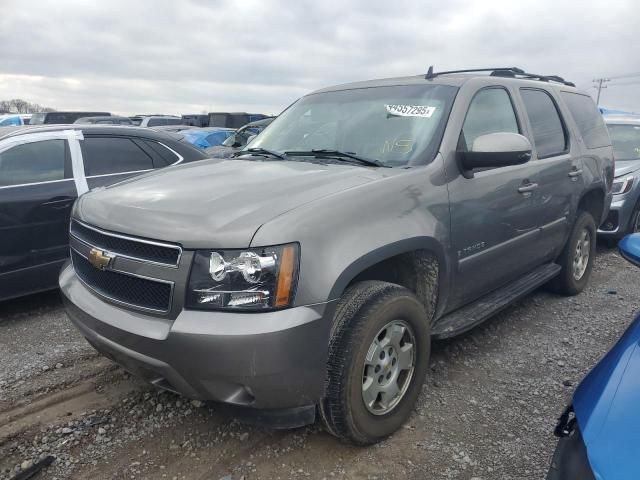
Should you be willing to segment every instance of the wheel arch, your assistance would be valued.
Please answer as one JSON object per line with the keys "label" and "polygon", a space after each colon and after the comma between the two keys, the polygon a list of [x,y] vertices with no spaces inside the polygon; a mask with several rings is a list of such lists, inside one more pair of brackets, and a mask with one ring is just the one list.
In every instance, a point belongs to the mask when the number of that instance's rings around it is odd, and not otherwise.
{"label": "wheel arch", "polygon": [[[448,280],[450,273],[450,267],[443,246],[435,239],[431,237],[413,237],[388,244],[362,255],[347,266],[337,277],[330,291],[330,298],[335,299],[339,298],[348,287],[357,281],[366,280],[380,280],[399,284],[412,290],[425,303],[433,302],[432,309],[434,315],[438,315],[443,309],[448,293]],[[418,278],[407,275],[408,271],[402,268],[414,268],[414,275],[420,270],[419,260],[432,257],[437,264],[437,286],[434,290],[435,298],[426,298],[417,284],[411,284],[411,278]]]}
{"label": "wheel arch", "polygon": [[593,216],[597,228],[601,225],[605,218],[605,193],[603,189],[599,187],[594,187],[583,193],[579,200],[577,210],[589,212]]}

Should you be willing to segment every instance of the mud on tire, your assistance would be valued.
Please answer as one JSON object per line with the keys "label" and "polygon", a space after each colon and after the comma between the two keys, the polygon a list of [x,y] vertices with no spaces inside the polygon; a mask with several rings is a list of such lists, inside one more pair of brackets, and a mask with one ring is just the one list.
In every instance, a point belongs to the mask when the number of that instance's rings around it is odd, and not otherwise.
{"label": "mud on tire", "polygon": [[[319,409],[322,420],[328,432],[341,439],[359,445],[366,445],[378,442],[397,430],[406,421],[414,407],[427,373],[430,354],[430,318],[423,305],[410,290],[398,285],[379,281],[365,281],[352,285],[346,290],[338,304],[330,341],[326,393]],[[402,384],[405,388],[398,388],[395,405],[383,392],[372,402],[365,403],[363,390],[371,383],[373,374],[373,381],[388,385],[397,378],[396,386]],[[413,369],[409,377],[409,368],[398,372],[401,363],[405,363],[409,349],[413,351]],[[397,341],[401,331],[403,336]],[[394,349],[392,345],[401,345]],[[388,341],[393,336],[395,341]]]}

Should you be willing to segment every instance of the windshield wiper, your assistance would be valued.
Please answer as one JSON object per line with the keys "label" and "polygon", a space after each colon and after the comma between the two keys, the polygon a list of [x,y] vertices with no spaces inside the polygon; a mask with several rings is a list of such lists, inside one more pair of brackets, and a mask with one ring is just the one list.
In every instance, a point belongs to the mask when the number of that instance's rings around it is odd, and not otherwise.
{"label": "windshield wiper", "polygon": [[248,148],[250,149],[243,150],[234,154],[233,156],[236,157],[247,154],[251,154],[255,155],[266,156],[266,155],[281,159],[282,160],[287,160],[288,158],[286,153],[284,153],[268,149],[260,148]]}
{"label": "windshield wiper", "polygon": [[313,149],[306,151],[286,151],[285,154],[292,156],[313,156],[319,158],[330,158],[354,160],[365,165],[379,167],[388,167],[380,161],[361,157],[352,152],[344,152],[339,150],[327,149]]}

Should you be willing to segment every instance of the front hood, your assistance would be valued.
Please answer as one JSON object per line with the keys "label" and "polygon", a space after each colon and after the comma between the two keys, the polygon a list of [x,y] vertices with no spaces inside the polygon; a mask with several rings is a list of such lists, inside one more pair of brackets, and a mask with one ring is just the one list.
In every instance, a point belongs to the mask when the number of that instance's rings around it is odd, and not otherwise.
{"label": "front hood", "polygon": [[301,205],[318,199],[374,180],[383,176],[379,170],[347,165],[323,165],[306,162],[227,160],[212,159],[195,162],[175,167],[171,167],[83,195],[77,202],[74,215],[86,223],[116,232],[179,243],[186,248],[244,248],[248,246],[256,230],[267,221]]}
{"label": "front hood", "polygon": [[638,410],[640,403],[640,317],[639,315],[618,342],[586,377],[576,390],[573,401],[576,417],[582,433],[590,464],[597,478],[602,480],[636,478],[640,463],[640,417]]}
{"label": "front hood", "polygon": [[617,161],[615,165],[615,178],[622,176],[627,175],[636,171],[640,169],[640,159],[636,160]]}

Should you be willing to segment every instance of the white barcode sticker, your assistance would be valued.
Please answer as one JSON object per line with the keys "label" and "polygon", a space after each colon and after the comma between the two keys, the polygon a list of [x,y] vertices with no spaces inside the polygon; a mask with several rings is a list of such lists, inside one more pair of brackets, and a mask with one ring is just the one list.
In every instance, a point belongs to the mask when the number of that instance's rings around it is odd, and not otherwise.
{"label": "white barcode sticker", "polygon": [[388,114],[396,116],[417,117],[430,118],[437,108],[432,106],[412,105],[385,105]]}

